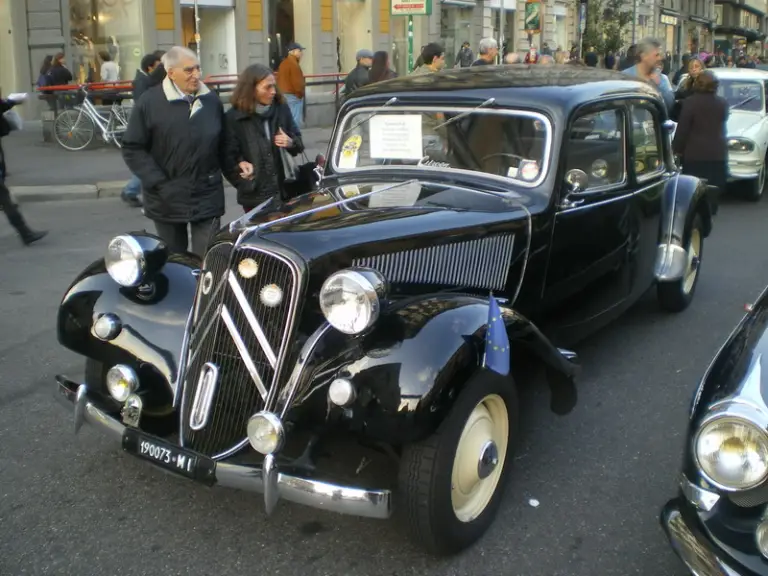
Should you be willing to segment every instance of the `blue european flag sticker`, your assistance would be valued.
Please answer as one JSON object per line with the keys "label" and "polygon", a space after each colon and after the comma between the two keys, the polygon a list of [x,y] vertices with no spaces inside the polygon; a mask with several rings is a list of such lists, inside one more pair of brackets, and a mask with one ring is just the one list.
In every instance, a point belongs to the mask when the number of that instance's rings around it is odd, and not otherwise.
{"label": "blue european flag sticker", "polygon": [[491,295],[489,298],[489,304],[488,327],[486,335],[484,366],[493,371],[505,376],[509,374],[510,366],[510,349],[508,336],[497,300]]}

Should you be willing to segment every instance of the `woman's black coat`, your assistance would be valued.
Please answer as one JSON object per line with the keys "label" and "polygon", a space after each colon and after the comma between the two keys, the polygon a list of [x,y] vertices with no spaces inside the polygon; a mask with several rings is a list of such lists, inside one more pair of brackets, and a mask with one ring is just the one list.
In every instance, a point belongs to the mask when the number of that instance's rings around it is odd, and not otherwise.
{"label": "woman's black coat", "polygon": [[[295,157],[304,150],[301,134],[293,119],[288,105],[284,102],[275,103],[276,108],[268,116],[270,137],[267,143],[263,118],[254,113],[248,113],[232,108],[226,113],[226,131],[224,175],[237,190],[237,202],[243,206],[252,207],[275,195],[285,199],[284,170],[278,147],[274,145],[274,137],[281,128],[293,141],[293,146],[285,150]],[[254,166],[253,178],[247,181],[240,176],[240,170],[238,163],[245,160]],[[271,150],[271,159],[263,159],[260,150]]]}

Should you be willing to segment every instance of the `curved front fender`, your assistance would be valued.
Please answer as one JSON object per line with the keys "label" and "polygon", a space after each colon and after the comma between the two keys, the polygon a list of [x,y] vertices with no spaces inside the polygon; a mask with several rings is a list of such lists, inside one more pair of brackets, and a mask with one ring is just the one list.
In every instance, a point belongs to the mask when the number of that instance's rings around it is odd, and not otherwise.
{"label": "curved front fender", "polygon": [[[196,287],[196,279],[192,272],[199,267],[199,262],[190,256],[176,254],[170,256],[163,268],[153,276],[144,290],[119,286],[107,273],[103,261],[96,261],[77,278],[63,297],[58,313],[57,332],[59,342],[68,349],[109,366],[119,363],[131,365],[137,370],[141,382],[157,383],[154,390],[147,391],[154,396],[154,405],[158,408],[172,398],[177,377],[178,363],[187,320],[192,306]],[[117,316],[123,327],[112,341],[102,341],[93,332],[93,323],[106,312]]]}
{"label": "curved front fender", "polygon": [[661,227],[655,270],[656,279],[662,281],[673,281],[683,277],[688,267],[688,256],[685,246],[685,235],[696,213],[701,213],[704,228],[702,232],[706,238],[712,231],[712,218],[717,209],[717,201],[715,193],[702,180],[688,175],[677,174],[667,182],[663,196]]}
{"label": "curved front fender", "polygon": [[[431,434],[446,415],[458,393],[474,371],[481,367],[488,313],[488,300],[471,296],[441,295],[408,302],[382,316],[373,331],[364,338],[354,359],[343,367],[341,374],[351,378],[360,391],[360,400],[364,404],[366,434],[396,444],[413,441]],[[565,357],[531,322],[511,309],[501,308],[513,351],[524,347],[557,373],[569,379],[575,376],[579,367]]]}

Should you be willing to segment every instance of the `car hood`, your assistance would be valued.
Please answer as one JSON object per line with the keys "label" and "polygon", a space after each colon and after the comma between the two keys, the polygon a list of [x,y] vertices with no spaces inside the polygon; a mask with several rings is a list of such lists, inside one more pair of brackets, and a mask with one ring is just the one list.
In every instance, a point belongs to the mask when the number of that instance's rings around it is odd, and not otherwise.
{"label": "car hood", "polygon": [[298,198],[287,206],[295,219],[266,224],[279,216],[273,212],[261,213],[252,218],[250,225],[264,223],[264,227],[248,231],[240,240],[241,245],[278,245],[296,254],[305,262],[309,272],[309,292],[314,293],[331,272],[352,266],[373,267],[380,271],[392,285],[406,293],[421,285],[458,287],[472,289],[514,290],[522,279],[532,219],[527,208],[492,195],[478,195],[476,209],[427,205],[370,208],[366,198],[335,206],[337,199],[328,190]]}
{"label": "car hood", "polygon": [[[328,190],[303,196],[286,205],[287,209],[277,213],[268,211],[254,215],[249,225],[263,224],[243,238],[242,243],[257,242],[259,238],[280,244],[297,252],[306,262],[337,253],[349,253],[352,257],[379,252],[386,244],[398,249],[457,240],[469,237],[478,238],[518,227],[527,223],[526,208],[493,196],[478,195],[476,206],[439,206],[429,205],[378,207],[369,207],[367,199],[334,206],[338,199]],[[290,220],[269,225],[270,221],[289,214],[296,216]]]}
{"label": "car hood", "polygon": [[731,110],[727,123],[727,135],[729,138],[742,137],[750,137],[758,130],[759,122],[761,118],[760,114],[753,112]]}

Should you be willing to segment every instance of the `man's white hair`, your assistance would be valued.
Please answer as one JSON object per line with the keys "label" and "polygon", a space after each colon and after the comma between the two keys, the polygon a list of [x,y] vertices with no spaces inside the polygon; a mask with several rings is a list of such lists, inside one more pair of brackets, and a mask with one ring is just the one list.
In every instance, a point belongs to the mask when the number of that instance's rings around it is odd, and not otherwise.
{"label": "man's white hair", "polygon": [[498,48],[498,43],[494,38],[488,37],[489,38],[484,38],[480,40],[479,45],[479,50],[480,54],[486,54],[490,52],[493,48]]}
{"label": "man's white hair", "polygon": [[165,53],[161,58],[163,65],[166,70],[177,67],[185,60],[191,60],[197,63],[199,63],[196,53],[186,47],[178,46],[174,46]]}

